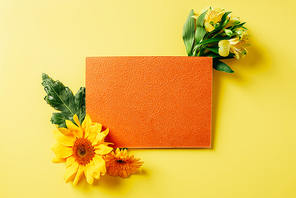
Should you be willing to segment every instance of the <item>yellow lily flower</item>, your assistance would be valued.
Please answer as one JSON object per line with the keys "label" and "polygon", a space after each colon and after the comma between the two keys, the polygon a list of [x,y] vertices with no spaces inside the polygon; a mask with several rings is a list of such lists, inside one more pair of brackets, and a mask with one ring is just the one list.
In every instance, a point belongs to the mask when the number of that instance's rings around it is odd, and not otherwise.
{"label": "yellow lily flower", "polygon": [[209,32],[213,31],[215,29],[214,25],[219,22],[221,21],[221,19],[225,12],[225,10],[221,8],[216,8],[214,9],[210,8],[207,13],[205,17],[205,23],[204,21],[205,30],[206,28],[207,32]]}
{"label": "yellow lily flower", "polygon": [[240,38],[238,37],[233,38],[228,40],[223,40],[219,41],[218,45],[219,49],[219,55],[223,56],[224,57],[228,56],[230,52],[235,54],[235,58],[239,60],[240,59],[244,57],[248,52],[246,48],[245,47],[250,45],[248,43],[249,35],[247,31],[247,30],[242,29],[245,31],[241,34]]}
{"label": "yellow lily flower", "polygon": [[224,15],[225,11],[225,10],[221,8],[217,8],[213,9],[212,7],[209,8],[205,10],[201,10],[203,11],[199,14],[197,13],[196,12],[194,16],[191,16],[196,19],[198,18],[200,14],[206,11],[207,11],[206,15],[205,16],[204,25],[207,32],[210,32],[214,30],[215,28],[214,26],[215,24],[220,22],[223,15]]}
{"label": "yellow lily flower", "polygon": [[240,18],[232,15],[230,13],[229,17],[230,15],[230,19],[226,26],[223,28],[227,28],[239,23],[240,23]]}

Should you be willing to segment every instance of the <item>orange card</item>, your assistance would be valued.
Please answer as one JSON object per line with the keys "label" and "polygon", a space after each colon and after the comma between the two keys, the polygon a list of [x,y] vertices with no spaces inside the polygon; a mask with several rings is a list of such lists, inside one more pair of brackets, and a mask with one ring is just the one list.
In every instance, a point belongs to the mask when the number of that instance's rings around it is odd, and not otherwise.
{"label": "orange card", "polygon": [[86,58],[86,111],[91,117],[93,121],[101,123],[105,127],[111,130],[105,141],[114,142],[114,147],[125,148],[195,148],[202,147],[207,148],[211,146],[211,108],[212,104],[211,100],[212,94],[212,58],[206,57],[187,57],[183,56],[161,57],[92,57]]}

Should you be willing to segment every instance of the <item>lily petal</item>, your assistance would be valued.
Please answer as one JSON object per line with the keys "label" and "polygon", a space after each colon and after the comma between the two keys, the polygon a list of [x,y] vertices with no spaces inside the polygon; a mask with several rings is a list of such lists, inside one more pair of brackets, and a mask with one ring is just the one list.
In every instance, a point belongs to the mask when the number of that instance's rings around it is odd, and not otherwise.
{"label": "lily petal", "polygon": [[221,40],[221,42],[220,40],[218,44],[219,48],[219,55],[223,56],[224,57],[225,57],[229,55],[230,45],[230,41],[226,40]]}

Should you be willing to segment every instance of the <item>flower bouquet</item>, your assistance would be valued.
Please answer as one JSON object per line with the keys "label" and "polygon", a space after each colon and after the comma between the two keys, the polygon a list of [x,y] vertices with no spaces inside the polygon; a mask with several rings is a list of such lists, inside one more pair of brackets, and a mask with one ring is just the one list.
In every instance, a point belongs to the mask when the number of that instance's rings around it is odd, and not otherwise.
{"label": "flower bouquet", "polygon": [[191,10],[185,23],[183,29],[183,39],[186,49],[188,56],[206,56],[213,57],[213,68],[217,70],[222,71],[229,73],[235,72],[226,64],[219,59],[228,59],[235,58],[239,60],[245,56],[248,52],[246,47],[249,46],[248,41],[250,36],[246,27],[244,28],[245,22],[241,22],[239,18],[231,15],[231,12],[227,12],[223,9],[219,8],[214,9],[211,7],[199,13],[196,13],[192,10]]}

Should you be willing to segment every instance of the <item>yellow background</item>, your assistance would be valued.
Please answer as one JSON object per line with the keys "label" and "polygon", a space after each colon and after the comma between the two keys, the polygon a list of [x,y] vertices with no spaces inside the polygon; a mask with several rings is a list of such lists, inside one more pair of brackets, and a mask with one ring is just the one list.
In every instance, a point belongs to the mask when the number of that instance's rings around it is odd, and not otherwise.
{"label": "yellow background", "polygon": [[[0,118],[1,122],[0,137],[0,197],[58,197],[158,197],[245,198],[254,197],[259,198],[296,197],[296,114],[295,94],[296,77],[295,32],[296,4],[289,0],[273,1],[259,0],[240,1],[226,0],[222,1],[174,0],[176,1],[148,0],[143,1],[135,0],[0,0]],[[247,57],[240,61],[227,61],[236,73],[230,74],[214,71],[213,81],[213,149],[141,149],[129,151],[145,162],[141,174],[135,175],[128,179],[124,179],[105,176],[93,186],[88,186],[84,180],[74,188],[71,183],[65,184],[63,177],[65,165],[50,163],[54,155],[50,148],[54,141],[52,131],[54,127],[50,122],[51,113],[55,111],[43,101],[45,93],[41,84],[41,73],[45,72],[55,79],[59,79],[76,93],[80,86],[84,86],[85,79],[84,74],[85,56],[137,55],[186,55],[182,39],[182,28],[190,9],[200,10],[210,5],[214,7],[222,7],[245,20],[252,35],[252,46]]]}

